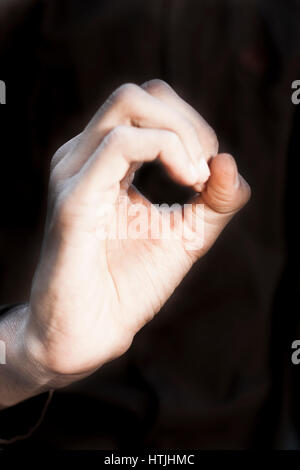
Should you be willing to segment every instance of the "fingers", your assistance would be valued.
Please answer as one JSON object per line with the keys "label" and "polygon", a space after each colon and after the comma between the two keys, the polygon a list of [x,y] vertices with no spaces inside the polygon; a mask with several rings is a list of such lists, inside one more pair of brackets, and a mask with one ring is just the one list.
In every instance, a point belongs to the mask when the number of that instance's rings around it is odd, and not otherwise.
{"label": "fingers", "polygon": [[[65,157],[68,154],[75,151],[75,150],[79,145],[82,138],[82,134],[80,133],[62,145],[56,152],[52,158],[51,163],[51,171],[53,171],[56,167]],[[61,173],[62,171],[62,165],[61,167]]]}
{"label": "fingers", "polygon": [[219,146],[217,137],[214,131],[198,112],[182,99],[168,84],[161,80],[155,79],[144,83],[141,87],[150,94],[163,102],[167,105],[174,109],[188,120],[194,127],[198,135],[199,140],[203,149],[204,156],[207,161],[213,156],[217,155]]}
{"label": "fingers", "polygon": [[98,146],[106,135],[114,128],[122,125],[143,128],[156,128],[170,131],[176,134],[195,166],[198,166],[199,183],[203,183],[209,178],[210,172],[194,126],[187,118],[175,109],[153,96],[136,85],[130,84],[126,84],[115,91],[104,104],[96,114],[81,135],[80,143],[76,147],[75,151],[66,155],[64,159],[59,162],[57,172],[61,171],[64,177],[73,175],[78,172]]}
{"label": "fingers", "polygon": [[128,126],[118,126],[111,131],[103,140],[92,156],[84,165],[78,175],[79,186],[83,189],[83,194],[99,194],[112,190],[115,195],[114,191],[127,174],[129,167],[134,163],[142,161],[149,161],[159,158],[171,177],[181,184],[192,185],[198,180],[199,174],[192,164],[180,139],[176,133],[164,130],[150,129],[145,129]]}

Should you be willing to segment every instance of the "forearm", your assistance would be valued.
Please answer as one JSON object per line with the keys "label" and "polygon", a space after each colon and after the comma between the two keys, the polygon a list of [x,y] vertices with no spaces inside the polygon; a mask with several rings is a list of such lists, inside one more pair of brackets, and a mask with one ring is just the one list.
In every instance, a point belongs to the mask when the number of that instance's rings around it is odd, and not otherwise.
{"label": "forearm", "polygon": [[0,339],[4,342],[6,363],[0,365],[0,410],[7,408],[38,394],[51,389],[54,381],[52,376],[44,370],[38,362],[30,353],[30,337],[28,334],[27,324],[29,315],[27,305],[23,305],[14,308],[7,312],[4,316],[0,318]]}

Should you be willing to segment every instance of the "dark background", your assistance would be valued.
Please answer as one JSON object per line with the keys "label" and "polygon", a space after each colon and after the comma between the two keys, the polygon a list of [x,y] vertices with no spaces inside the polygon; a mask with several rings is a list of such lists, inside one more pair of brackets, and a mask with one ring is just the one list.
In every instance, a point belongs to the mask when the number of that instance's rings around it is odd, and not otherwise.
{"label": "dark background", "polygon": [[[130,351],[122,358],[107,365],[91,378],[55,394],[43,424],[27,445],[49,446],[55,448],[123,448],[130,446],[161,448],[298,448],[300,413],[299,369],[291,364],[291,342],[300,338],[298,220],[299,196],[299,109],[291,103],[291,82],[300,78],[300,2],[296,0],[201,0],[48,0],[8,0],[0,2],[0,78],[7,84],[7,104],[0,107],[1,166],[0,171],[0,304],[26,301],[39,252],[45,215],[49,162],[56,148],[79,132],[102,103],[115,88],[125,82],[141,83],[152,78],[164,79],[202,114],[218,133],[221,150],[234,154],[241,172],[252,186],[252,200],[227,229],[207,256],[198,262],[158,316],[138,334]],[[155,202],[183,200],[186,194],[168,181],[157,165],[147,165],[137,176],[137,185]]]}

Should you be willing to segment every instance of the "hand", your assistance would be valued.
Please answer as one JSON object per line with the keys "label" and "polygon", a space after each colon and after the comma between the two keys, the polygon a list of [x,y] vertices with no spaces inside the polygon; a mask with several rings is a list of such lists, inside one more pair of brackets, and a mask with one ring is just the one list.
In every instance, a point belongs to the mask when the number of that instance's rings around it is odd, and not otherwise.
{"label": "hand", "polygon": [[[233,157],[226,154],[218,155],[218,143],[214,132],[197,112],[187,104],[164,82],[153,80],[140,87],[128,84],[117,89],[103,105],[82,133],[60,148],[52,159],[49,189],[49,206],[42,254],[33,282],[26,329],[26,344],[30,353],[43,369],[72,380],[79,376],[88,375],[106,362],[124,353],[129,347],[135,334],[158,312],[196,260],[207,252],[229,220],[248,201],[250,194],[249,186],[239,174]],[[191,218],[198,204],[204,205],[199,217],[204,225],[204,243],[189,250],[184,239],[112,239],[99,236],[112,225],[112,221],[121,216],[120,196],[130,208],[138,202],[150,213],[152,204],[142,196],[131,183],[137,168],[142,162],[159,158],[171,178],[184,185],[191,186],[196,192],[188,212],[181,215],[181,221],[192,229]],[[159,220],[164,216],[156,210]],[[174,224],[171,230],[176,231],[178,227]]]}

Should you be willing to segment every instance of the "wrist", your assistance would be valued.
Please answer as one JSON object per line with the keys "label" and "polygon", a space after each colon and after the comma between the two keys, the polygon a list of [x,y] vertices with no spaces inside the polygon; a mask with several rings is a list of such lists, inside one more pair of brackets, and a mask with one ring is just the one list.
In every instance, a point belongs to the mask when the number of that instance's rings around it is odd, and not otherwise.
{"label": "wrist", "polygon": [[44,350],[43,343],[33,320],[31,309],[29,304],[23,306],[22,316],[23,323],[19,333],[20,349],[19,355],[23,356],[25,364],[23,371],[18,371],[23,376],[23,380],[27,381],[31,386],[36,387],[42,391],[53,388],[56,381],[56,375],[47,367],[46,356]]}
{"label": "wrist", "polygon": [[28,378],[34,386],[38,387],[40,391],[44,391],[52,389],[57,389],[68,385],[86,376],[83,374],[67,374],[59,372],[59,368],[55,366],[58,361],[53,359],[53,354],[49,354],[49,351],[46,342],[45,332],[39,326],[32,313],[30,305],[26,305],[23,312],[24,318],[24,326],[22,338],[23,350],[24,357],[26,357],[27,369],[27,374]]}
{"label": "wrist", "polygon": [[6,351],[5,364],[1,366],[0,401],[0,410],[7,408],[43,391],[49,390],[50,377],[38,365],[29,352],[26,333],[25,334],[28,317],[28,306],[25,304],[12,308],[5,313],[1,319],[0,324],[0,338],[4,341]]}

